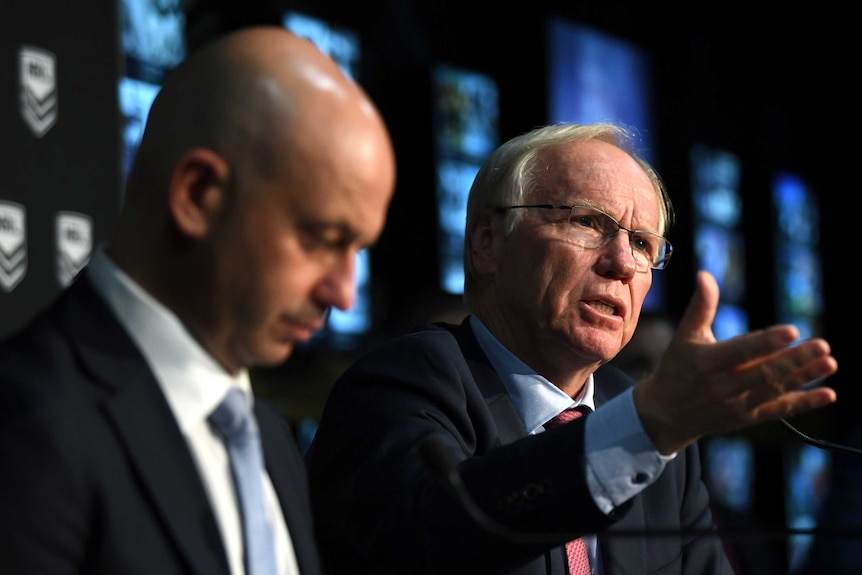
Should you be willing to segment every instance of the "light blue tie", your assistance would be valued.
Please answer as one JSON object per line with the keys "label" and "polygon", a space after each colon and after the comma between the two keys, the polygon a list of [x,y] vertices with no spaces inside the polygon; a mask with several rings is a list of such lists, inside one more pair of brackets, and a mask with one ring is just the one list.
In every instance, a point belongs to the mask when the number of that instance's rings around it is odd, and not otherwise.
{"label": "light blue tie", "polygon": [[267,520],[263,494],[263,459],[258,427],[245,393],[239,389],[231,389],[221,403],[211,415],[209,419],[223,438],[229,455],[236,490],[240,501],[244,540],[246,575],[277,575],[277,570],[273,532]]}

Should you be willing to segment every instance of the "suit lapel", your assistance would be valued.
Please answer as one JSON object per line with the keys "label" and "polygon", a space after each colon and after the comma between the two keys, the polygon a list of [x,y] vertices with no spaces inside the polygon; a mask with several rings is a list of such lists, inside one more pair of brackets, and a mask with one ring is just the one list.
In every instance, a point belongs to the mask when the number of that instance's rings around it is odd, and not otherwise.
{"label": "suit lapel", "polygon": [[228,573],[226,555],[216,521],[193,458],[165,398],[145,360],[107,306],[96,293],[85,274],[66,293],[66,305],[60,308],[60,324],[67,333],[81,360],[93,381],[103,389],[101,405],[116,432],[119,442],[125,446],[130,463],[140,480],[146,498],[151,500],[155,513],[159,514],[172,539],[176,541],[192,572],[202,575]]}
{"label": "suit lapel", "polygon": [[646,570],[649,564],[649,558],[655,554],[648,547],[649,536],[639,537],[628,535],[614,536],[614,531],[633,532],[645,531],[647,526],[645,521],[641,495],[630,500],[630,507],[619,521],[600,534],[598,538],[603,567],[603,573],[607,575],[632,575],[650,572]]}
{"label": "suit lapel", "polygon": [[[503,385],[502,381],[482,349],[469,325],[469,316],[459,326],[447,326],[455,336],[477,385],[481,391],[494,421],[498,435],[498,445],[510,444],[525,436],[524,425]],[[522,567],[524,573],[540,572],[554,574],[565,574],[567,570],[564,547],[557,547],[546,552],[543,558]]]}
{"label": "suit lapel", "polygon": [[287,422],[282,415],[270,408],[266,408],[263,401],[255,400],[255,413],[260,427],[262,444],[267,471],[277,495],[293,546],[298,564],[301,572],[316,572],[320,569],[316,555],[312,552],[316,547],[311,520],[310,498],[307,485],[307,477],[302,456],[287,427]]}
{"label": "suit lapel", "polygon": [[277,422],[271,420],[269,413],[261,409],[261,399],[255,399],[255,416],[260,428],[262,449],[264,453],[264,457],[266,468],[280,503],[289,531],[297,528],[296,524],[292,525],[291,516],[292,506],[286,504],[293,496],[291,489],[294,479],[291,475],[290,469],[285,459],[289,454],[292,447],[284,440],[283,435],[279,431]]}
{"label": "suit lapel", "polygon": [[500,444],[509,444],[525,436],[524,425],[505,389],[501,379],[494,369],[475,337],[467,318],[459,326],[449,326],[457,340],[477,385],[481,391],[495,423],[499,436]]}
{"label": "suit lapel", "polygon": [[596,408],[623,392],[634,384],[633,380],[613,366],[603,365],[594,374],[594,399]]}
{"label": "suit lapel", "polygon": [[[647,529],[641,496],[637,495],[629,502],[630,506],[620,520],[607,529],[604,535],[600,534],[598,540],[603,566],[603,572],[607,575],[631,575],[643,573],[648,562],[649,552],[646,537],[613,536],[613,531],[641,531]],[[612,367],[603,366],[595,372],[595,402],[597,408],[625,390],[633,384],[632,380],[626,375]]]}

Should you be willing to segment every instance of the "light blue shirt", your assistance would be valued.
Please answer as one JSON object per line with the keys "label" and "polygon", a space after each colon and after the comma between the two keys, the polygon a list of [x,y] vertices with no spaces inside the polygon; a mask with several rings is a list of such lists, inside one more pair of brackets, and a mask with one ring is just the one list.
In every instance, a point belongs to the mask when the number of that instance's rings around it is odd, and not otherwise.
{"label": "light blue shirt", "polygon": [[[585,449],[587,480],[590,492],[598,507],[607,514],[636,495],[657,479],[673,456],[663,456],[657,452],[643,428],[634,406],[632,390],[627,390],[595,410],[594,395],[594,377],[590,376],[581,395],[574,400],[506,349],[475,315],[468,320],[479,344],[502,381],[524,426],[525,434],[543,433],[545,423],[567,408],[583,404],[596,411],[585,422]],[[596,554],[596,536],[590,536],[587,541],[593,573],[601,573]]]}

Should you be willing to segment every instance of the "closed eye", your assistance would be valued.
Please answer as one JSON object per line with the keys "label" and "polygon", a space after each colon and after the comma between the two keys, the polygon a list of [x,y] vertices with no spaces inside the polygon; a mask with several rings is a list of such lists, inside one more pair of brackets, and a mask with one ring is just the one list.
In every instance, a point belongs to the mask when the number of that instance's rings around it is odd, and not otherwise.
{"label": "closed eye", "polygon": [[301,238],[302,244],[307,251],[317,251],[342,252],[350,249],[353,243],[353,236],[347,233],[340,227],[327,226],[321,227],[315,226],[303,231]]}

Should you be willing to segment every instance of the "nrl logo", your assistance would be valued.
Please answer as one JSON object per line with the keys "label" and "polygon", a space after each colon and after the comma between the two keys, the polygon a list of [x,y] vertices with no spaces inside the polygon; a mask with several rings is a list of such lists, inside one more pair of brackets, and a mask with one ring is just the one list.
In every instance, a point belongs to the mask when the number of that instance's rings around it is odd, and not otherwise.
{"label": "nrl logo", "polygon": [[26,274],[27,267],[25,209],[22,205],[5,201],[0,201],[0,287],[7,292],[11,292]]}
{"label": "nrl logo", "polygon": [[22,47],[19,51],[21,115],[36,136],[41,137],[53,126],[57,119],[58,111],[58,101],[55,67],[55,56],[50,52],[32,47]]}
{"label": "nrl logo", "polygon": [[61,285],[65,287],[72,283],[75,277],[88,262],[92,249],[92,219],[86,215],[74,212],[59,212],[56,217],[57,265],[57,277]]}

